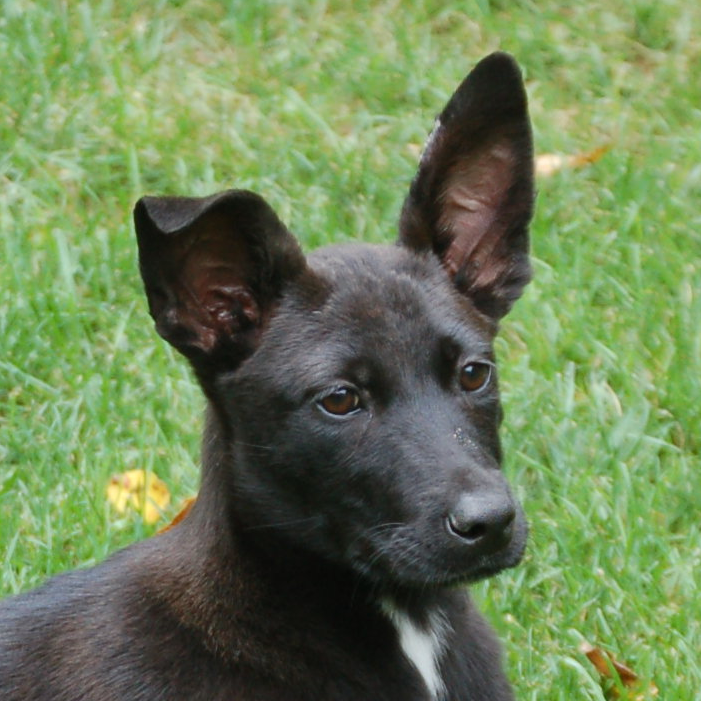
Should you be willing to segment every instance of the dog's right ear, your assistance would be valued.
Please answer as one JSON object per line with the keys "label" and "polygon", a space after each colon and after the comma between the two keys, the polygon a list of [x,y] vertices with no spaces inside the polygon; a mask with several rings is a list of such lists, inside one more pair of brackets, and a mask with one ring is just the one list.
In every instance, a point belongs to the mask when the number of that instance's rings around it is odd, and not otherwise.
{"label": "dog's right ear", "polygon": [[299,275],[306,267],[305,258],[296,241],[264,200],[253,192],[231,190],[203,198],[167,197],[143,197],[135,206],[134,217],[139,249],[139,261],[150,310],[159,334],[187,357],[200,375],[210,375],[220,370],[232,369],[255,349],[260,334],[285,283]]}

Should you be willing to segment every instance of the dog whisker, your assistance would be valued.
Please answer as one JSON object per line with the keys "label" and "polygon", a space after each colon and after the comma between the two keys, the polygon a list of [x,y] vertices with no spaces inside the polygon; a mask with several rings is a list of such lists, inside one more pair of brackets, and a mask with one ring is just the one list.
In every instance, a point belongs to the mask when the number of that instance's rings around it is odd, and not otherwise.
{"label": "dog whisker", "polygon": [[236,440],[235,445],[238,446],[265,451],[270,451],[274,449],[274,446],[268,445],[263,445],[245,442]]}

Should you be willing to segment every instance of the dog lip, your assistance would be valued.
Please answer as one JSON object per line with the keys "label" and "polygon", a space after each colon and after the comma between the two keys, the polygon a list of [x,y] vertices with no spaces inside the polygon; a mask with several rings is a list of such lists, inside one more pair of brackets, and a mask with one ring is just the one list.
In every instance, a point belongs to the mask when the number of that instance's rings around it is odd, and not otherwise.
{"label": "dog lip", "polygon": [[446,551],[442,562],[418,561],[404,563],[398,552],[389,552],[368,540],[357,539],[350,557],[350,564],[357,573],[380,585],[403,586],[412,589],[418,588],[449,587],[470,584],[495,576],[502,571],[516,566],[521,560],[525,551],[527,528],[524,520],[522,527],[517,521],[509,525],[509,536],[500,547],[494,550],[467,558],[463,556],[456,560],[456,552],[452,549],[452,556]]}
{"label": "dog lip", "polygon": [[471,584],[495,576],[504,570],[512,568],[518,565],[522,559],[525,551],[525,542],[516,544],[512,541],[496,553],[481,557],[473,564],[466,568],[461,572],[456,572],[454,576],[450,578],[449,584]]}

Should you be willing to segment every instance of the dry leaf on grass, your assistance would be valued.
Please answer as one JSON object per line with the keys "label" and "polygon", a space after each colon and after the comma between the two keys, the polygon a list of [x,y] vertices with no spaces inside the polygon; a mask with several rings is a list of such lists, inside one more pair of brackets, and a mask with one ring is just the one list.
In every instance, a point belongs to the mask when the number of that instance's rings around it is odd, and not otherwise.
{"label": "dry leaf on grass", "polygon": [[129,509],[139,512],[147,524],[154,524],[159,518],[162,511],[170,502],[170,495],[165,483],[152,473],[139,469],[133,469],[112,477],[107,487],[107,499],[119,513],[124,513]]}
{"label": "dry leaf on grass", "polygon": [[610,149],[610,146],[605,145],[591,151],[574,155],[548,154],[542,154],[535,157],[535,169],[536,175],[545,177],[550,176],[561,170],[569,168],[579,168],[596,162],[601,159],[606,152]]}
{"label": "dry leaf on grass", "polygon": [[172,520],[171,522],[157,531],[157,535],[159,535],[166,532],[181,522],[189,513],[196,500],[197,497],[193,496],[185,499],[181,508],[177,514]]}
{"label": "dry leaf on grass", "polygon": [[[639,677],[632,669],[617,660],[609,653],[584,641],[580,646],[580,651],[584,653],[603,678],[612,679],[618,678],[628,691],[623,698],[630,701],[643,701],[647,698],[657,697],[658,693],[657,687],[651,683],[646,693],[642,693],[639,687]],[[616,688],[612,688],[610,692],[610,698],[620,698],[620,694]]]}

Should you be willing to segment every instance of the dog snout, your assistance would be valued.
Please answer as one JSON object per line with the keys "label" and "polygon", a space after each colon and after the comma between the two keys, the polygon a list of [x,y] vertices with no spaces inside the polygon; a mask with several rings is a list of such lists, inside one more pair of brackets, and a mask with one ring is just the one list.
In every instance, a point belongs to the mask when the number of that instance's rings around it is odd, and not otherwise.
{"label": "dog snout", "polygon": [[450,533],[460,538],[463,543],[483,552],[496,551],[506,546],[512,538],[513,526],[516,516],[516,507],[509,495],[488,492],[462,493],[455,505],[446,518],[446,524]]}

